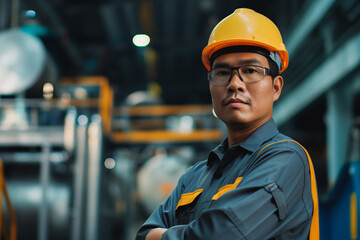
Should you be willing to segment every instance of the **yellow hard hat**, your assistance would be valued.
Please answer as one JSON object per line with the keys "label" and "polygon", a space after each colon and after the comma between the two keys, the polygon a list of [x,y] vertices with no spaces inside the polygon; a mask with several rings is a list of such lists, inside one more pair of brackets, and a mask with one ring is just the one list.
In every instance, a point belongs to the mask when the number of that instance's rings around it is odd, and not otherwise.
{"label": "yellow hard hat", "polygon": [[263,15],[256,12],[250,9],[241,8],[235,10],[232,14],[226,17],[215,26],[209,38],[208,45],[203,49],[202,56],[202,60],[206,68],[209,70],[211,69],[210,62],[211,56],[218,50],[234,46],[253,46],[263,48],[268,50],[279,57],[280,73],[284,71],[287,68],[289,59],[288,54],[279,31],[275,24],[269,19]]}

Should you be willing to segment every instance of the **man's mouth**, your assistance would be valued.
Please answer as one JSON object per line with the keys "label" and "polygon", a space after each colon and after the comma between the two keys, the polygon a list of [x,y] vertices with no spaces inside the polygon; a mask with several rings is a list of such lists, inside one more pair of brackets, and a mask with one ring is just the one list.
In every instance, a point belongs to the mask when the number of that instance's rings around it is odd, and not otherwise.
{"label": "man's mouth", "polygon": [[248,100],[246,100],[242,98],[230,97],[231,98],[227,98],[222,101],[223,105],[224,106],[232,104],[248,104],[251,102]]}

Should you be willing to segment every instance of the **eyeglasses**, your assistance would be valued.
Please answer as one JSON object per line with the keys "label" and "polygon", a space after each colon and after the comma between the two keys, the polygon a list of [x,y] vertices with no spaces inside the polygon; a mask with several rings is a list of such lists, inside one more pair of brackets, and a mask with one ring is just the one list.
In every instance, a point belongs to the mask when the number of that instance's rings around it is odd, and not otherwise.
{"label": "eyeglasses", "polygon": [[262,80],[266,75],[270,75],[270,69],[261,66],[253,65],[243,65],[245,66],[235,67],[221,67],[213,69],[212,70],[208,72],[208,79],[212,85],[217,86],[224,86],[228,85],[231,80],[233,71],[236,70],[240,78],[243,82],[250,83],[256,82]]}

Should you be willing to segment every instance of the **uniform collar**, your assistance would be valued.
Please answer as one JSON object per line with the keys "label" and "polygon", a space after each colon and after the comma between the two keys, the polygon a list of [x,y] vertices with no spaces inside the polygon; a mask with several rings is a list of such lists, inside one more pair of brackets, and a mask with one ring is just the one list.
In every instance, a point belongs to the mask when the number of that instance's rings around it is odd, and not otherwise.
{"label": "uniform collar", "polygon": [[261,126],[256,130],[244,141],[240,143],[229,148],[228,147],[228,138],[226,138],[213,150],[209,153],[209,155],[207,165],[211,164],[213,161],[217,160],[221,160],[226,151],[232,149],[239,149],[246,150],[250,152],[254,152],[265,142],[273,137],[280,132],[278,130],[273,119],[271,119]]}

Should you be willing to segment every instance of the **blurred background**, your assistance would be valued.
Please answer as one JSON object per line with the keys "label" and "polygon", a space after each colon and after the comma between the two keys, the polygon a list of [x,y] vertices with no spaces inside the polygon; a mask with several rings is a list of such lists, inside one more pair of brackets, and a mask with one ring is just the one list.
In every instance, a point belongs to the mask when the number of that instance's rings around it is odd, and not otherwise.
{"label": "blurred background", "polygon": [[0,0],[0,157],[4,166],[0,178],[2,189],[1,221],[6,224],[1,234],[17,234],[17,239],[69,239],[73,240],[118,239],[134,239],[136,230],[156,207],[170,194],[180,176],[190,165],[207,158],[207,154],[225,137],[225,127],[213,116],[206,73],[201,61],[201,51],[205,47],[212,28],[223,18],[239,7],[251,8],[273,20],[280,30],[290,56],[289,68],[284,72],[285,85],[281,98],[275,105],[274,118],[281,131],[302,143],[312,156],[317,176],[320,205],[321,239],[358,239],[360,209],[357,205],[360,189],[360,135],[359,131],[360,123],[360,2],[356,0],[277,0],[271,1],[211,0]]}

